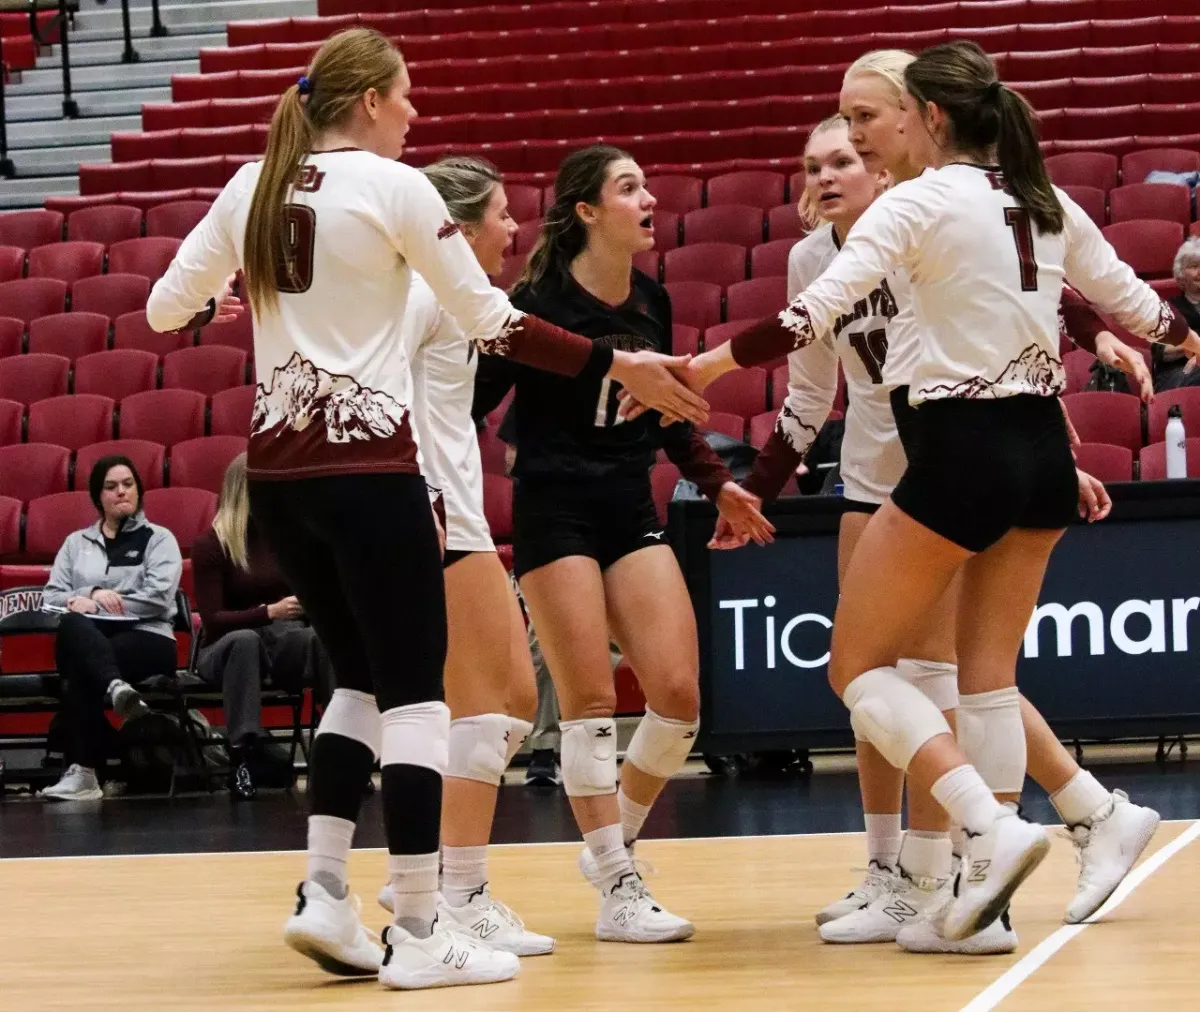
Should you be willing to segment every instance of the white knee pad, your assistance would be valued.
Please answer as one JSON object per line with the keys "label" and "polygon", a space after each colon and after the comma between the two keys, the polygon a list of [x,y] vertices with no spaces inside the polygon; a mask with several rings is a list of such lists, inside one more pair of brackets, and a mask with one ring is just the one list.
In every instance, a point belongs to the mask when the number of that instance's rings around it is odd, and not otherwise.
{"label": "white knee pad", "polygon": [[560,722],[561,740],[561,761],[564,788],[568,796],[581,797],[616,793],[618,777],[617,762],[616,724],[613,717],[584,719]]}
{"label": "white knee pad", "polygon": [[413,765],[427,767],[443,776],[447,773],[450,729],[449,709],[444,702],[431,701],[389,709],[382,716],[383,729],[381,752],[381,765]]}
{"label": "white knee pad", "polygon": [[317,734],[332,733],[358,741],[368,747],[377,760],[381,754],[382,720],[374,695],[344,688],[336,688],[322,715]]}
{"label": "white knee pad", "polygon": [[957,718],[957,735],[962,751],[992,791],[1003,794],[1019,794],[1023,789],[1026,770],[1027,757],[1019,690],[1015,686],[983,693],[960,696]]}
{"label": "white knee pad", "polygon": [[500,786],[506,765],[507,740],[510,730],[509,718],[503,714],[483,714],[470,717],[455,719],[450,722],[447,776],[472,780],[495,786]]}
{"label": "white knee pad", "polygon": [[917,688],[942,712],[954,710],[958,707],[959,696],[958,687],[958,667],[955,663],[903,658],[898,661],[896,668],[897,675]]}
{"label": "white knee pad", "polygon": [[928,741],[937,735],[950,733],[950,728],[940,710],[912,685],[897,676],[894,668],[885,667],[869,670],[856,678],[847,686],[842,699],[850,712],[851,723],[856,733],[872,743],[888,762],[898,769],[906,769],[917,751]]}
{"label": "white knee pad", "polygon": [[533,724],[526,720],[509,716],[508,720],[510,725],[505,756],[505,769],[510,764],[513,758],[525,744],[533,730]]}
{"label": "white knee pad", "polygon": [[635,731],[626,753],[626,759],[648,775],[668,780],[680,770],[688,758],[699,729],[699,720],[685,721],[662,717],[647,707],[644,714]]}

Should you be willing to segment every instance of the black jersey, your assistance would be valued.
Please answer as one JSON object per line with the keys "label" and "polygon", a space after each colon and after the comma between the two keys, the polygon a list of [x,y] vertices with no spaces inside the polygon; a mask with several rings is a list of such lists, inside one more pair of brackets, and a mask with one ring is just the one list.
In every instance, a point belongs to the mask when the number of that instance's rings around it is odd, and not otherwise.
{"label": "black jersey", "polygon": [[[477,374],[474,413],[478,419],[495,408],[515,384],[514,415],[516,458],[512,473],[520,479],[644,480],[660,448],[711,498],[731,476],[691,425],[680,423],[663,428],[658,412],[649,412],[630,422],[618,417],[620,383],[608,378],[565,377],[537,370],[498,357],[481,355]],[[515,307],[616,350],[671,352],[671,302],[663,286],[634,269],[630,295],[621,306],[612,306],[597,299],[571,278],[546,277],[536,287],[524,286],[511,295]]]}

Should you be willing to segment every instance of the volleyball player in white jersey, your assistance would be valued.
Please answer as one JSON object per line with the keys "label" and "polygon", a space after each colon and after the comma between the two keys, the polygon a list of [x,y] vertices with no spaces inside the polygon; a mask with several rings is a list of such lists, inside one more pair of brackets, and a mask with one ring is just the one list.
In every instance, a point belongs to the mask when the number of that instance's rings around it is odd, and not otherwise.
{"label": "volleyball player in white jersey", "polygon": [[[463,331],[420,276],[416,275],[403,327],[412,365],[414,418],[423,474],[445,518],[444,565],[449,636],[444,685],[450,712],[449,755],[442,813],[442,877],[439,916],[492,946],[524,957],[552,952],[555,939],[529,931],[508,907],[492,899],[488,886],[487,851],[503,771],[529,735],[537,705],[537,691],[524,623],[511,581],[497,555],[484,511],[482,462],[471,410],[478,357]],[[509,214],[503,182],[497,168],[479,159],[447,158],[424,168],[487,275],[498,276],[517,224]],[[387,910],[394,904],[389,886],[378,897]]]}
{"label": "volleyball player in white jersey", "polygon": [[[962,868],[940,926],[942,938],[959,941],[991,925],[1048,849],[1046,832],[1000,804],[959,748],[937,706],[894,672],[902,639],[962,570],[961,610],[972,619],[957,626],[958,654],[970,693],[1012,691],[1016,658],[1051,550],[1076,511],[1079,488],[1058,395],[1064,382],[1058,355],[1058,308],[1064,278],[1132,331],[1197,352],[1200,342],[1179,317],[1121,262],[1082,210],[1048,182],[1029,106],[997,80],[991,60],[973,43],[955,43],[926,50],[904,71],[910,98],[902,125],[932,171],[889,190],[860,218],[835,262],[778,317],[747,330],[725,347],[692,360],[698,390],[729,369],[767,361],[782,351],[806,346],[899,266],[909,269],[922,346],[910,383],[916,435],[905,476],[867,526],[848,568],[834,626],[830,682],[847,704],[856,733],[869,739],[893,766],[907,770],[911,782],[927,788],[969,836]],[[1015,719],[989,725],[978,754],[1020,785],[1026,764],[1019,707]]]}
{"label": "volleyball player in white jersey", "polygon": [[[447,619],[439,540],[410,424],[411,376],[401,329],[416,268],[473,343],[485,350],[570,375],[610,373],[641,388],[665,410],[703,419],[704,401],[681,389],[667,369],[681,360],[617,354],[516,310],[490,282],[427,177],[397,161],[414,111],[408,100],[410,81],[400,53],[378,32],[353,28],[324,42],[305,75],[281,97],[272,121],[265,159],[241,168],[187,239],[149,297],[148,320],[160,332],[202,325],[216,314],[236,270],[243,268],[253,314],[258,386],[248,453],[251,506],[256,522],[331,657],[339,687],[324,714],[311,754],[308,871],[284,934],[287,943],[333,973],[376,974],[386,988],[416,988],[508,980],[518,971],[516,956],[476,945],[437,919],[439,820],[451,718],[442,698]],[[362,792],[377,756],[382,763],[382,793],[395,912],[381,952],[361,926],[345,874]]]}

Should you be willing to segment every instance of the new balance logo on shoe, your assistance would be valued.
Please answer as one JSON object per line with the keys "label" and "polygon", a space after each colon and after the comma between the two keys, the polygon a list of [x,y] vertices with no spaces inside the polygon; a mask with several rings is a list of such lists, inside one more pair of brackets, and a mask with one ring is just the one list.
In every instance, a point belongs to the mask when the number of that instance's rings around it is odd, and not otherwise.
{"label": "new balance logo on shoe", "polygon": [[500,929],[500,925],[491,923],[486,917],[481,919],[471,926],[471,930],[477,933],[481,939],[485,940],[489,938]]}
{"label": "new balance logo on shoe", "polygon": [[443,960],[444,964],[449,965],[453,963],[457,969],[463,969],[470,956],[469,950],[457,950],[452,946],[448,948],[446,955]]}
{"label": "new balance logo on shoe", "polygon": [[904,924],[906,920],[911,919],[918,916],[919,912],[916,908],[906,901],[902,900],[898,900],[894,903],[883,907],[883,913],[892,919],[898,924]]}

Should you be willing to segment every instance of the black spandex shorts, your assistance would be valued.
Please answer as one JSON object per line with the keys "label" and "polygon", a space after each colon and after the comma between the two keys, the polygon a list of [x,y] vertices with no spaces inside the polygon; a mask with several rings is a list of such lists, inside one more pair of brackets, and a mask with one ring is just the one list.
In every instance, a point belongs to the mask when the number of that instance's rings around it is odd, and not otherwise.
{"label": "black spandex shorts", "polygon": [[869,514],[874,514],[880,508],[880,504],[876,503],[871,503],[850,498],[843,497],[843,502],[844,512],[851,512]]}
{"label": "black spandex shorts", "polygon": [[443,556],[443,570],[447,569],[459,561],[474,553],[471,551],[465,550],[445,549]]}
{"label": "black spandex shorts", "polygon": [[907,458],[911,460],[915,452],[916,428],[916,422],[918,410],[909,403],[909,386],[905,385],[893,389],[890,394],[891,406],[899,437]]}
{"label": "black spandex shorts", "polygon": [[567,556],[585,556],[595,559],[603,571],[625,556],[646,547],[667,543],[664,528],[659,521],[647,475],[646,480],[622,483],[564,482],[522,479],[515,483],[513,502],[513,548],[514,572],[518,578],[533,570]]}
{"label": "black spandex shorts", "polygon": [[1012,528],[1062,529],[1077,517],[1078,489],[1077,478],[1061,407],[1056,398],[1020,395],[992,400],[943,399],[924,402],[913,414],[912,444],[907,470],[891,496],[894,503],[913,519],[969,551],[980,552],[997,542]]}

